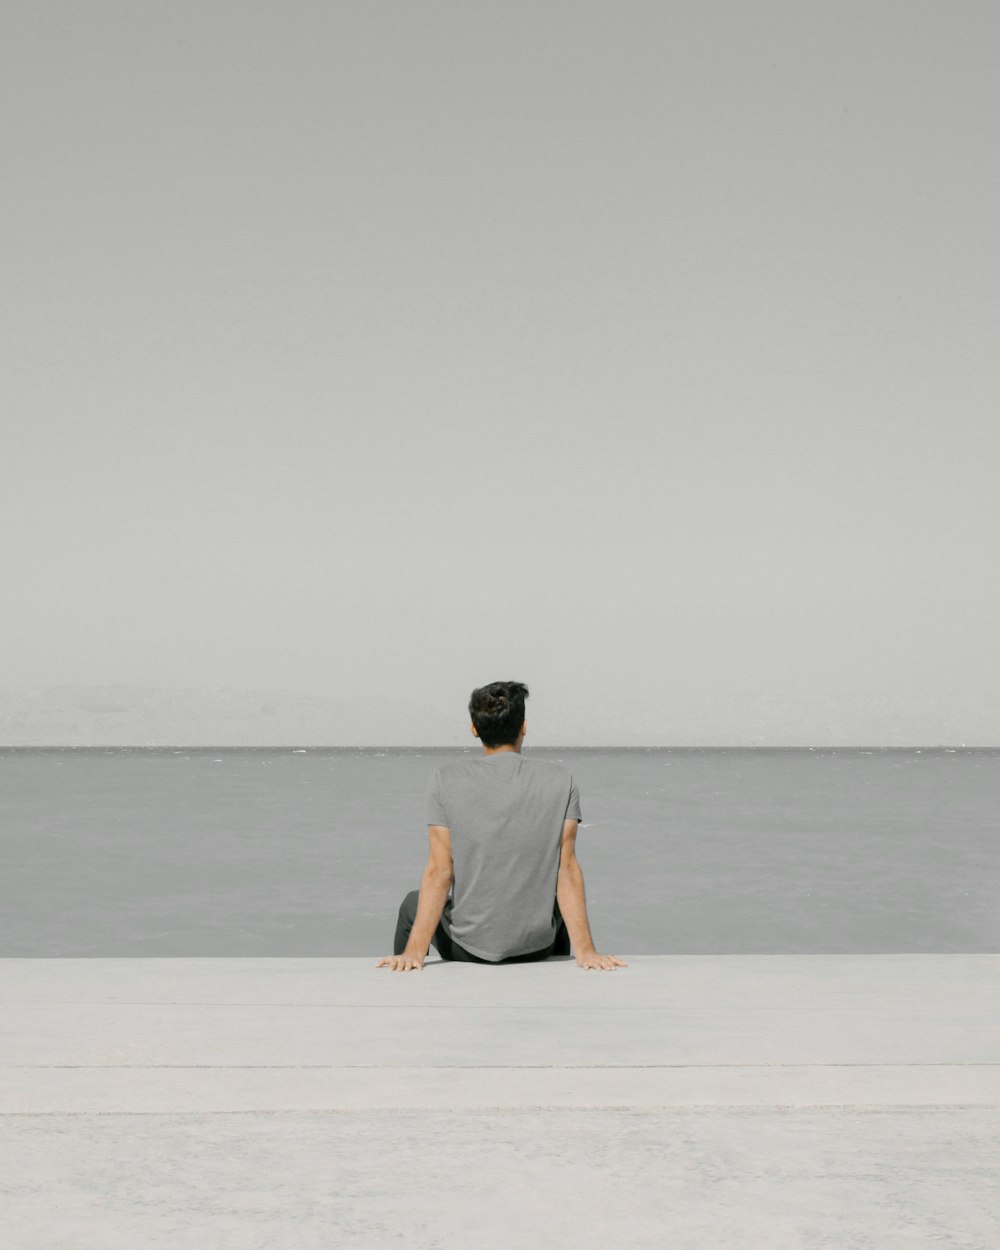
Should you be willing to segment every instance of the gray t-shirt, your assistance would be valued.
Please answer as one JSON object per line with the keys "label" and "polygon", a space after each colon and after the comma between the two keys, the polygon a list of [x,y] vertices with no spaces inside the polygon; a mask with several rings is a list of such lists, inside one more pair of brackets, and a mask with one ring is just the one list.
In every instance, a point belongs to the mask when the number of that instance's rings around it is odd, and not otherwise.
{"label": "gray t-shirt", "polygon": [[581,818],[578,789],[568,768],[556,762],[534,759],[517,752],[501,752],[448,762],[434,771],[428,791],[427,824],[446,826],[450,831],[454,871],[453,900],[450,918],[441,917],[446,930],[466,951],[492,962],[541,950],[553,942],[555,935],[554,913],[563,821]]}

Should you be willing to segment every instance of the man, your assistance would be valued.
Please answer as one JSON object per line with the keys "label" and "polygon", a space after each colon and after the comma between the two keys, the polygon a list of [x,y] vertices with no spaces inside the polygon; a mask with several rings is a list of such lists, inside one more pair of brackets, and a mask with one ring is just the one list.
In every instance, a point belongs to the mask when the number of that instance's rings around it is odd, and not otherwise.
{"label": "man", "polygon": [[554,954],[569,955],[572,946],[579,967],[610,971],[626,962],[596,951],[589,931],[582,870],[575,856],[575,838],[581,816],[578,791],[570,771],[559,763],[523,757],[521,750],[526,731],[524,700],[530,692],[522,682],[501,681],[473,690],[469,705],[472,733],[483,743],[483,756],[449,762],[434,771],[428,794],[429,857],[419,890],[408,893],[400,907],[393,954],[375,964],[396,971],[421,970],[431,942],[444,960],[497,964],[543,960]]}

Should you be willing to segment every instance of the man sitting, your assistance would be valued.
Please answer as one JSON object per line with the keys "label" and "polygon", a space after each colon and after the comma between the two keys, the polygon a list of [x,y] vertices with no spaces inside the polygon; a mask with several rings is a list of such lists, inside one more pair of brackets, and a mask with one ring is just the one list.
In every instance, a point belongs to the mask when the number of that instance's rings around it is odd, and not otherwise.
{"label": "man sitting", "polygon": [[560,763],[523,757],[521,749],[526,732],[524,699],[530,694],[523,683],[502,680],[474,690],[469,705],[473,734],[483,743],[483,756],[447,762],[434,771],[428,793],[429,857],[419,890],[408,893],[400,906],[393,955],[376,963],[397,971],[422,969],[431,942],[443,959],[492,964],[535,961],[575,952],[577,964],[586,969],[612,970],[626,962],[595,950],[588,923],[582,870],[575,856],[575,837],[581,816],[578,790],[570,771]]}

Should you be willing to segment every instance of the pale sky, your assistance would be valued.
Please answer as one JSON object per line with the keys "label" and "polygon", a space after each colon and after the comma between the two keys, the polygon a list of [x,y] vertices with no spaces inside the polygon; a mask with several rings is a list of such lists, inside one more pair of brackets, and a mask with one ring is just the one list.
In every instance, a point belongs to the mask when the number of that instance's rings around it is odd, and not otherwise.
{"label": "pale sky", "polygon": [[[557,742],[623,742],[633,721],[653,740],[660,709],[673,708],[669,741],[685,742],[676,708],[784,698],[820,714],[840,698],[896,700],[904,734],[915,705],[954,711],[974,699],[998,709],[979,744],[1000,746],[1000,365],[1000,7],[990,2],[746,3],[440,2],[16,2],[3,6],[3,224],[2,683],[271,688],[357,702],[390,697],[462,711],[471,687],[503,677],[526,681]],[[721,744],[736,739],[723,709],[712,731]],[[782,740],[819,734],[808,713]],[[874,740],[860,713],[855,740]]]}

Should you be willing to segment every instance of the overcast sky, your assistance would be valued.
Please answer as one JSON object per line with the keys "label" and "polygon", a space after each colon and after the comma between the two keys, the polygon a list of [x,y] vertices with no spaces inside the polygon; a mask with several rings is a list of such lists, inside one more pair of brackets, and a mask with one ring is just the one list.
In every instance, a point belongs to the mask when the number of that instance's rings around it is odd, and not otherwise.
{"label": "overcast sky", "polygon": [[562,742],[613,741],[627,720],[705,699],[798,698],[817,708],[844,695],[945,705],[985,696],[1000,709],[1000,429],[1000,88],[1000,9],[995,3],[759,3],[429,2],[17,2],[3,6],[3,390],[3,683],[272,688],[356,701],[385,696],[461,709],[471,687],[499,678],[526,680]]}

